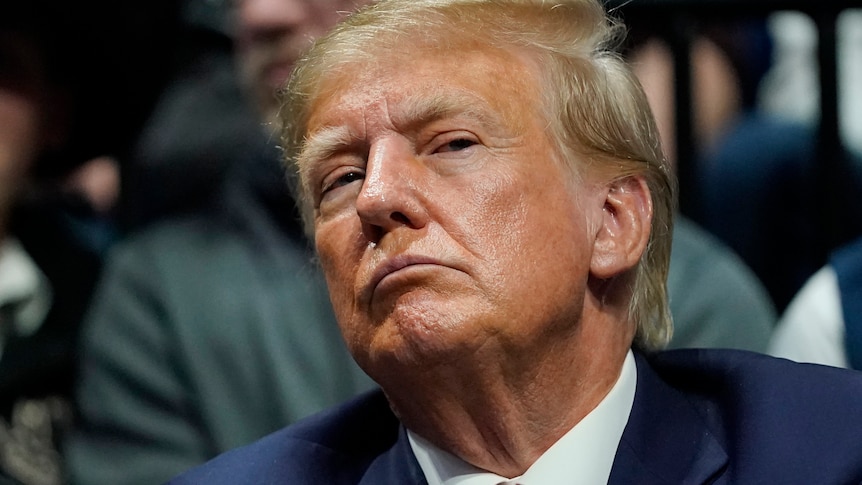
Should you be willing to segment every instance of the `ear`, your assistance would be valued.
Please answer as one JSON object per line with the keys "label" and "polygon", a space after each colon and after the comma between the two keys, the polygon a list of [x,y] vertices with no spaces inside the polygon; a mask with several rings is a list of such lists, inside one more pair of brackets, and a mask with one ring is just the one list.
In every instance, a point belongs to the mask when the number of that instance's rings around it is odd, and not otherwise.
{"label": "ear", "polygon": [[595,240],[590,268],[591,276],[600,279],[609,279],[635,267],[645,251],[650,235],[653,210],[649,189],[642,177],[630,176],[610,182],[605,198],[601,224]]}

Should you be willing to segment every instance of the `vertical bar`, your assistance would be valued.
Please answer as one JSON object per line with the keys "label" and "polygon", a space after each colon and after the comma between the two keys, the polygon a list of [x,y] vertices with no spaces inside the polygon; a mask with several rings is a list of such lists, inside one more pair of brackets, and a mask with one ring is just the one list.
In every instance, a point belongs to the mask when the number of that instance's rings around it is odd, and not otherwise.
{"label": "vertical bar", "polygon": [[824,261],[832,250],[844,240],[844,236],[841,225],[842,213],[842,200],[844,196],[842,175],[844,164],[844,152],[840,135],[838,109],[837,42],[837,21],[838,11],[831,9],[823,9],[813,14],[818,28],[818,54],[820,93],[820,119],[816,151],[817,157],[815,201],[820,205],[818,212],[820,216],[822,246],[820,250]]}
{"label": "vertical bar", "polygon": [[674,79],[676,146],[676,171],[679,184],[679,208],[681,213],[698,221],[700,203],[697,198],[698,174],[696,163],[697,159],[697,152],[693,127],[694,122],[693,105],[691,46],[694,35],[694,20],[688,13],[681,12],[674,14],[669,39],[674,61]]}

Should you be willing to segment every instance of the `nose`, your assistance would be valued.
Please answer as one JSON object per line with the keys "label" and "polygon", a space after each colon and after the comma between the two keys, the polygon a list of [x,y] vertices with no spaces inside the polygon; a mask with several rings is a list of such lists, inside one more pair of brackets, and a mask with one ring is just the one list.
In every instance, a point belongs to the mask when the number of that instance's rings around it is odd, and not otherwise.
{"label": "nose", "polygon": [[315,0],[238,0],[238,33],[240,38],[246,41],[257,42],[266,41],[279,36],[286,32],[294,32],[306,26],[311,20],[313,13],[313,7],[311,3]]}
{"label": "nose", "polygon": [[368,241],[376,243],[386,234],[398,228],[419,229],[425,226],[428,221],[423,186],[424,174],[421,165],[412,155],[406,146],[400,146],[394,142],[380,142],[372,145],[367,162],[365,178],[355,204],[358,215],[362,223],[363,233]]}

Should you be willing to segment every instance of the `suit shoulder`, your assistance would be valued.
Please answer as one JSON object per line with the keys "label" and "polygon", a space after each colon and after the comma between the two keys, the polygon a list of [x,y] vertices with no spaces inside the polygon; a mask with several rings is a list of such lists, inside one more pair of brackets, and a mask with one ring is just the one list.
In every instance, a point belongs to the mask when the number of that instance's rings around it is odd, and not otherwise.
{"label": "suit shoulder", "polygon": [[659,353],[648,358],[651,367],[664,382],[686,395],[733,456],[757,457],[758,467],[781,470],[781,462],[787,468],[787,460],[804,456],[807,463],[819,463],[824,470],[831,465],[836,468],[849,467],[857,477],[862,473],[862,435],[855,423],[862,422],[862,372],[814,364],[804,364],[745,351],[717,350],[680,350]]}
{"label": "suit shoulder", "polygon": [[373,460],[396,442],[400,426],[381,391],[373,390],[335,408],[312,416],[269,435],[251,444],[225,453],[169,482],[170,485],[206,484],[240,485],[289,483],[294,484],[355,483]]}
{"label": "suit shoulder", "polygon": [[800,363],[752,352],[737,350],[697,349],[682,349],[656,353],[647,358],[651,366],[669,383],[673,385],[709,389],[721,389],[727,392],[735,391],[743,393],[777,393],[784,396],[803,395],[810,396],[811,391],[820,391],[830,394],[830,399],[840,396],[847,396],[862,405],[858,395],[862,390],[862,372],[815,364]]}
{"label": "suit shoulder", "polygon": [[400,423],[392,412],[387,400],[382,391],[375,389],[331,409],[302,420],[291,426],[284,429],[285,436],[295,440],[312,442],[343,453],[363,454],[383,446],[389,446],[397,440]]}

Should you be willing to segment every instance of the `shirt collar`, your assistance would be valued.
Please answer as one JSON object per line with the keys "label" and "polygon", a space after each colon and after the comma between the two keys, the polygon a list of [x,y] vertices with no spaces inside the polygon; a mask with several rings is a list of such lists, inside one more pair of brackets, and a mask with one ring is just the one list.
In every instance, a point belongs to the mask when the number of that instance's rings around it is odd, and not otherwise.
{"label": "shirt collar", "polygon": [[607,483],[617,449],[634,402],[637,374],[633,353],[629,350],[624,361],[620,376],[605,398],[584,418],[539,457],[521,477],[508,478],[484,471],[437,447],[421,437],[407,430],[409,442],[429,485],[495,485],[508,482],[528,485],[573,485]]}

